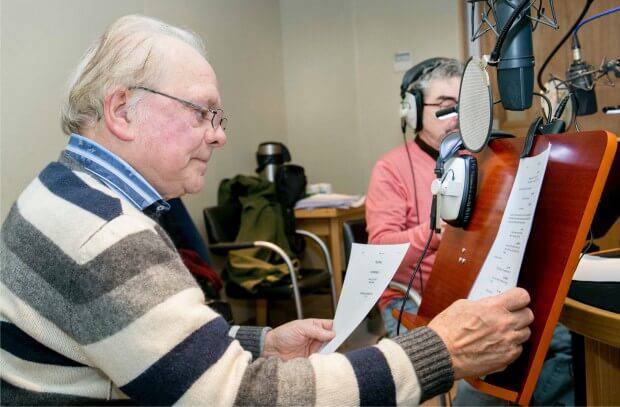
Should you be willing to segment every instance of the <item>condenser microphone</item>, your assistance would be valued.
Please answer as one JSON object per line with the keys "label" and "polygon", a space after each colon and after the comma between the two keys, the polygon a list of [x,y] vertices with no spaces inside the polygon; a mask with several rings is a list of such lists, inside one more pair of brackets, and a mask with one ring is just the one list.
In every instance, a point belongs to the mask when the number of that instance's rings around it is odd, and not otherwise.
{"label": "condenser microphone", "polygon": [[[498,31],[508,30],[499,49],[495,50],[491,58],[497,60],[497,81],[502,105],[506,110],[517,111],[522,111],[531,107],[533,98],[534,70],[534,57],[532,37],[532,27],[530,19],[530,9],[529,0],[496,0],[493,11]],[[513,13],[521,13],[515,18],[510,18]],[[511,26],[507,26],[510,20],[514,21]]]}
{"label": "condenser microphone", "polygon": [[570,92],[572,94],[575,111],[577,116],[582,116],[594,114],[598,110],[595,90],[591,67],[582,59],[579,41],[576,35],[572,36],[572,46],[573,60],[567,72],[566,76]]}

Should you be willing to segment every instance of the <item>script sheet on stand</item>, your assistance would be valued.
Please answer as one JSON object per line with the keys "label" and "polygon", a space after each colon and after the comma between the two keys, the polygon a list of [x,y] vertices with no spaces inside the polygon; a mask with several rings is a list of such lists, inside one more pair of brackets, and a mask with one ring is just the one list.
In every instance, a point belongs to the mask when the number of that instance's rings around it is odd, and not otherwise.
{"label": "script sheet on stand", "polygon": [[336,334],[335,338],[325,345],[319,352],[325,354],[334,352],[349,336],[362,321],[377,301],[393,277],[404,257],[409,247],[409,243],[393,245],[370,245],[353,243],[344,283],[333,322],[333,330]]}
{"label": "script sheet on stand", "polygon": [[474,300],[502,293],[511,288],[516,286],[526,246],[529,236],[550,153],[551,144],[545,151],[536,156],[520,159],[518,169],[500,225],[497,235],[473,286],[468,298]]}

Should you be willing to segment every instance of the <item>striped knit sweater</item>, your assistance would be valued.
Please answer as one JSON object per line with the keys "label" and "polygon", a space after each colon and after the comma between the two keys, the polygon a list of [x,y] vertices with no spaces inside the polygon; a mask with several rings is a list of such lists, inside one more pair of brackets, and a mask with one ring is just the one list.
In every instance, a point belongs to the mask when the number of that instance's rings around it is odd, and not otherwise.
{"label": "striped knit sweater", "polygon": [[187,404],[212,405],[377,405],[414,404],[448,389],[452,384],[453,374],[449,355],[441,339],[430,329],[422,328],[394,340],[383,340],[376,345],[344,354],[318,355],[284,362],[276,358],[259,358],[260,328],[242,327],[230,336],[230,328],[222,317],[205,305],[203,294],[182,262],[168,237],[160,227],[121,196],[85,172],[56,161],[46,167],[18,198],[2,227],[0,296],[1,340],[0,369],[2,381],[1,404],[70,404],[135,403],[153,405]]}

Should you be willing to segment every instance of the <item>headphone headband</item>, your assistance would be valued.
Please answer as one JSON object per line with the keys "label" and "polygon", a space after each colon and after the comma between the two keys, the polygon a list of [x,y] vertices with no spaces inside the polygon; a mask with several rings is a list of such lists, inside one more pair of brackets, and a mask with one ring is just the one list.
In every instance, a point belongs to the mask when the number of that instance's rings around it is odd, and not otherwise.
{"label": "headphone headband", "polygon": [[450,59],[439,57],[425,60],[411,68],[404,75],[401,85],[401,106],[400,113],[402,129],[405,133],[407,125],[418,133],[422,128],[423,93],[420,89],[409,90],[412,84],[419,80],[426,74],[432,71],[445,62]]}
{"label": "headphone headband", "polygon": [[447,58],[439,57],[435,57],[423,61],[417,64],[413,67],[408,70],[403,77],[400,89],[401,98],[404,98],[406,93],[409,89],[412,84],[420,79],[424,74],[429,72],[435,69],[440,65],[445,62],[450,60]]}

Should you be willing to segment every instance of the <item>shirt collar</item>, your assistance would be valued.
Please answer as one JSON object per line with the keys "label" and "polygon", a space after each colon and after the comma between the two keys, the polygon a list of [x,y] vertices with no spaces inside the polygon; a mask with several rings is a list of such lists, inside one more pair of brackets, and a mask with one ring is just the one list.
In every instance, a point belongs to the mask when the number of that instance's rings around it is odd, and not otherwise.
{"label": "shirt collar", "polygon": [[74,161],[84,169],[110,188],[123,196],[137,208],[142,211],[152,206],[156,213],[169,210],[170,206],[154,188],[134,169],[122,159],[94,141],[74,133],[70,137],[69,142],[63,153],[68,158]]}
{"label": "shirt collar", "polygon": [[414,140],[421,150],[431,157],[435,160],[437,160],[439,155],[439,152],[435,149],[422,140],[420,136],[418,135],[417,135]]}

